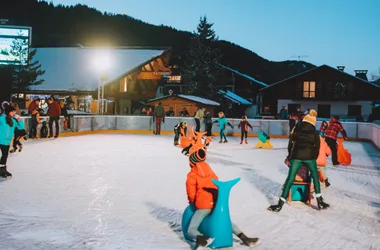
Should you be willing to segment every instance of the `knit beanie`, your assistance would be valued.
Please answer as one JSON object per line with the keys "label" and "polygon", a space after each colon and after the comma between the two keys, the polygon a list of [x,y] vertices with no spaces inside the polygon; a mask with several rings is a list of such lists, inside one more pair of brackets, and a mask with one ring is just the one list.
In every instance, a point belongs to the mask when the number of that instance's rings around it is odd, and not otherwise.
{"label": "knit beanie", "polygon": [[2,102],[1,106],[4,110],[6,106],[9,106],[9,102],[5,101],[3,102]]}
{"label": "knit beanie", "polygon": [[194,164],[196,163],[205,161],[206,157],[206,153],[204,149],[202,148],[197,151],[191,154],[189,158],[190,162]]}
{"label": "knit beanie", "polygon": [[313,109],[311,110],[310,110],[309,114],[308,114],[303,118],[303,122],[307,122],[313,125],[314,126],[315,126],[317,121],[316,122],[317,112]]}
{"label": "knit beanie", "polygon": [[5,106],[5,107],[4,111],[6,115],[9,115],[10,112],[15,111],[15,108],[13,106],[9,105]]}

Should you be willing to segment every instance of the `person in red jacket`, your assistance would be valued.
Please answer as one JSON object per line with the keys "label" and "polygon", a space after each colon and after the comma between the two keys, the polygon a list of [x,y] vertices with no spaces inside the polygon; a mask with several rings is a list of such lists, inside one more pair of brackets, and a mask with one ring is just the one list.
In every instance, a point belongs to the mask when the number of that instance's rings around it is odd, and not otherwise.
{"label": "person in red jacket", "polygon": [[330,148],[332,153],[332,162],[334,166],[337,166],[341,164],[338,162],[337,153],[337,137],[340,132],[345,140],[347,139],[347,134],[345,130],[340,122],[340,117],[338,116],[334,116],[330,121],[330,122],[327,128],[324,133],[326,142]]}
{"label": "person in red jacket", "polygon": [[30,114],[30,116],[33,112],[35,110],[39,108],[40,98],[36,98],[38,99],[32,101],[29,106],[28,109],[28,114]]}
{"label": "person in red jacket", "polygon": [[53,97],[50,97],[48,100],[48,111],[47,113],[49,117],[49,138],[53,137],[53,121],[55,124],[55,134],[54,138],[58,138],[59,134],[59,121],[61,113],[61,108],[59,104],[55,101],[54,101]]}
{"label": "person in red jacket", "polygon": [[[212,211],[216,202],[218,193],[217,186],[212,181],[212,179],[218,180],[218,178],[209,165],[205,162],[206,156],[206,151],[202,148],[201,148],[191,154],[189,158],[191,171],[187,174],[186,188],[189,204],[194,205],[197,209],[191,219],[188,230],[188,235],[196,240],[195,250],[201,247],[207,247],[215,240],[203,235],[198,230],[198,229],[202,222]],[[259,238],[249,238],[232,222],[232,230],[235,235],[240,238],[245,245],[250,246],[254,246],[260,244]]]}

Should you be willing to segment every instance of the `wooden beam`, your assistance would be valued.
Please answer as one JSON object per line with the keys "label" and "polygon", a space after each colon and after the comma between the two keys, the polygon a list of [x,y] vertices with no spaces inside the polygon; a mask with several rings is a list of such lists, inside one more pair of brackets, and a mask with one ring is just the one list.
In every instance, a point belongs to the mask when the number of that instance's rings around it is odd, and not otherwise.
{"label": "wooden beam", "polygon": [[163,75],[169,75],[169,72],[140,72],[137,76],[136,78],[142,80],[159,80],[161,79]]}

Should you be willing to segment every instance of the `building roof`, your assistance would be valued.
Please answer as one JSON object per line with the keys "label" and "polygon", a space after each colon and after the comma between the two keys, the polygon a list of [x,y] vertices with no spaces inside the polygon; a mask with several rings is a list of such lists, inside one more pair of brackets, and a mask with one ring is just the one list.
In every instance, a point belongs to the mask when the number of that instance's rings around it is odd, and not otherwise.
{"label": "building roof", "polygon": [[175,94],[177,95],[168,95],[151,99],[146,101],[145,103],[149,103],[167,98],[171,96],[176,97],[177,97],[191,101],[192,101],[206,105],[213,106],[219,106],[221,105],[217,102],[204,98],[191,95]]}
{"label": "building roof", "polygon": [[234,102],[239,104],[240,105],[252,105],[252,103],[245,99],[241,97],[230,91],[219,90],[218,93],[222,95],[226,98]]}
{"label": "building roof", "polygon": [[257,83],[258,84],[264,87],[270,86],[269,85],[258,80],[243,73],[241,73],[238,71],[227,66],[220,64],[219,65],[219,66],[241,76],[247,79],[251,82]]}
{"label": "building roof", "polygon": [[[39,61],[45,73],[41,78],[45,80],[43,84],[30,88],[33,90],[59,90],[82,91],[92,91],[97,90],[101,74],[101,69],[96,69],[94,62],[98,60],[100,54],[106,54],[109,61],[109,69],[106,71],[108,80],[104,83],[106,84],[115,80],[139,66],[149,62],[162,55],[168,48],[147,49],[142,47],[130,48],[125,47],[109,48],[64,47],[58,48],[38,48],[34,59]],[[104,60],[104,64],[108,63]]]}
{"label": "building roof", "polygon": [[380,86],[375,84],[375,83],[367,81],[359,77],[355,76],[343,71],[325,64],[313,68],[287,78],[275,83],[268,86],[260,89],[260,91],[265,90],[272,87],[282,83],[291,79],[299,76],[305,74],[323,67],[328,67],[326,68],[332,69],[339,72],[343,74],[345,74],[358,80],[365,83],[369,84],[378,88],[380,88]]}

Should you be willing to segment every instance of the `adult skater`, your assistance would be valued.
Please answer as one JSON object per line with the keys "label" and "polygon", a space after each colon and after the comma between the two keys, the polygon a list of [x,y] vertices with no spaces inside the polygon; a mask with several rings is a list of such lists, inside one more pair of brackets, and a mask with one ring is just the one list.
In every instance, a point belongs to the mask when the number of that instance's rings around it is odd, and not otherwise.
{"label": "adult skater", "polygon": [[53,137],[53,121],[55,124],[55,134],[54,138],[58,138],[59,134],[59,123],[61,112],[61,108],[59,104],[55,101],[53,97],[50,97],[48,100],[48,106],[49,124],[49,138]]}
{"label": "adult skater", "polygon": [[8,105],[4,107],[4,115],[0,115],[0,147],[2,155],[0,159],[0,178],[5,178],[12,177],[12,174],[7,171],[7,167],[6,165],[8,157],[8,154],[13,135],[16,127],[21,130],[24,129],[24,124],[20,117],[16,113],[16,109],[12,106]]}
{"label": "adult skater", "polygon": [[157,123],[156,124],[156,125],[155,135],[160,135],[161,129],[161,122],[165,123],[165,113],[164,109],[161,104],[161,102],[159,102],[154,111],[153,118],[153,122]]}
{"label": "adult skater", "polygon": [[340,132],[345,140],[347,139],[347,135],[345,130],[340,122],[340,117],[338,116],[334,116],[330,121],[328,126],[324,133],[326,143],[327,143],[331,150],[332,154],[332,162],[335,167],[340,165],[339,161],[338,163],[337,152],[337,137],[339,133]]}
{"label": "adult skater", "polygon": [[196,126],[195,130],[196,132],[200,132],[200,121],[203,117],[204,119],[204,113],[206,109],[204,107],[200,107],[197,111],[194,118],[195,118]]}
{"label": "adult skater", "polygon": [[296,125],[293,131],[292,131],[288,146],[288,150],[290,162],[290,166],[287,178],[280,198],[277,205],[272,205],[268,207],[268,211],[279,212],[282,208],[282,207],[285,202],[296,175],[303,164],[307,166],[311,174],[313,180],[318,207],[320,209],[325,209],[330,206],[326,203],[325,203],[321,195],[319,178],[318,177],[318,171],[316,161],[319,154],[320,146],[320,137],[315,127],[317,112],[314,110],[310,110],[309,114],[304,117],[302,122]]}

